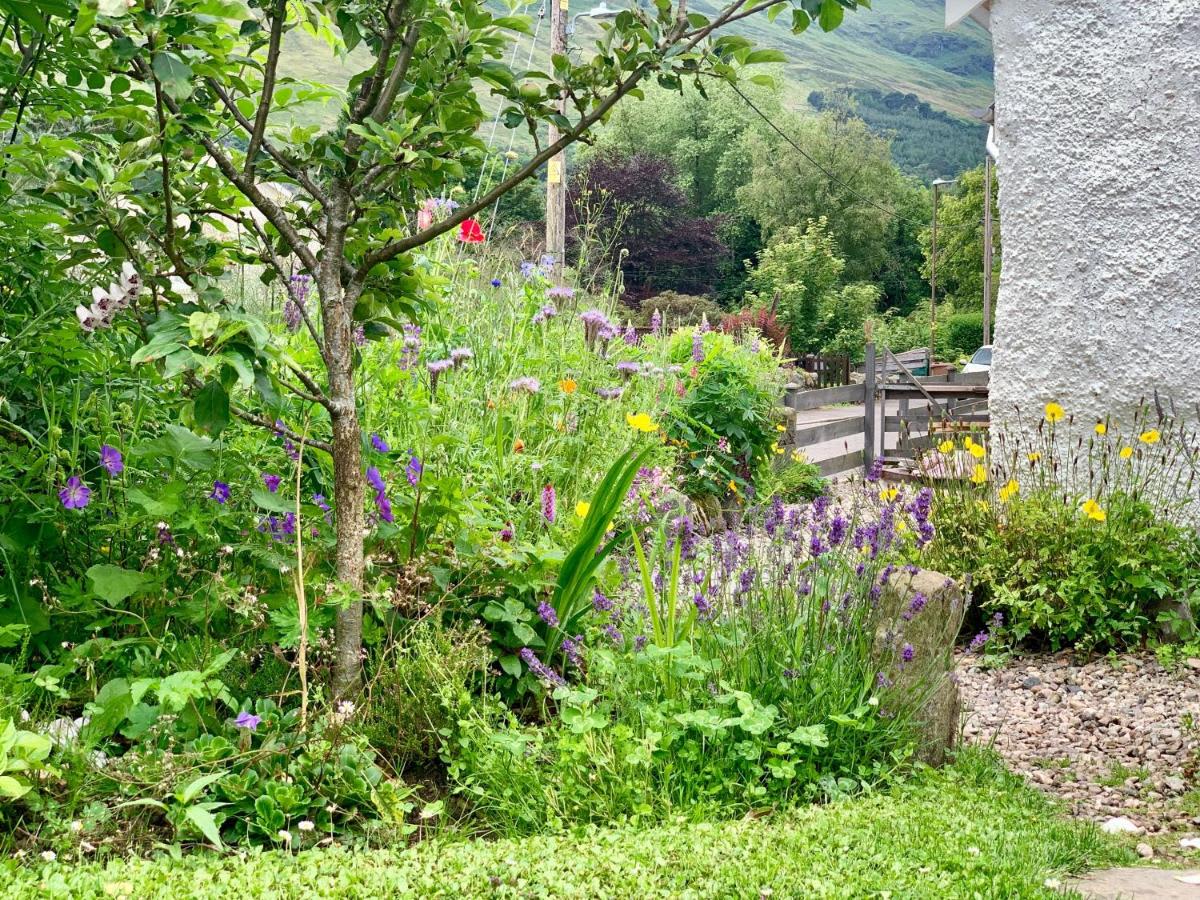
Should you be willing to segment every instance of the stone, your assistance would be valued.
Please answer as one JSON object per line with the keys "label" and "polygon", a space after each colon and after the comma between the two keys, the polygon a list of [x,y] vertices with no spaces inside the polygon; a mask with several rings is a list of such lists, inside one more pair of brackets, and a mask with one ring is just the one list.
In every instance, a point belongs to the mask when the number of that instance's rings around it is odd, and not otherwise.
{"label": "stone", "polygon": [[1200,838],[1193,837],[1181,838],[1179,844],[1182,850],[1193,850],[1200,849]]}
{"label": "stone", "polygon": [[1032,689],[1037,687],[1042,684],[1041,679],[1036,676],[1028,676],[1021,684],[1022,687],[1026,689]]}
{"label": "stone", "polygon": [[1186,783],[1184,779],[1178,776],[1171,775],[1163,778],[1163,785],[1170,790],[1176,793],[1183,793],[1186,789]]}
{"label": "stone", "polygon": [[[945,763],[947,750],[955,746],[960,735],[962,710],[958,685],[954,677],[954,649],[965,610],[961,585],[941,573],[919,569],[914,572],[901,570],[892,574],[881,596],[875,644],[875,651],[882,668],[892,673],[898,687],[924,691],[927,698],[919,715],[921,735],[917,756],[932,767]],[[914,659],[899,669],[895,665],[898,643],[911,644]],[[906,620],[904,616],[918,593],[925,598],[925,605],[919,613]]]}
{"label": "stone", "polygon": [[1122,816],[1108,819],[1100,827],[1103,832],[1110,834],[1140,834],[1144,833],[1144,829],[1126,817]]}
{"label": "stone", "polygon": [[1148,844],[1140,841],[1136,846],[1136,851],[1139,856],[1144,859],[1149,859],[1154,857],[1154,848]]}

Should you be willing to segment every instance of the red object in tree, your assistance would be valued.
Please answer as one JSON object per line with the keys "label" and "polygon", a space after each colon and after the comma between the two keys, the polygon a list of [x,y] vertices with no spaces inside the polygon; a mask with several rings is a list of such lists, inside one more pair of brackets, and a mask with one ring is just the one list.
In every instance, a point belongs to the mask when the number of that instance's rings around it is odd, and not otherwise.
{"label": "red object in tree", "polygon": [[485,241],[485,235],[478,221],[469,217],[461,223],[459,227],[458,239],[462,242],[467,243],[481,243]]}

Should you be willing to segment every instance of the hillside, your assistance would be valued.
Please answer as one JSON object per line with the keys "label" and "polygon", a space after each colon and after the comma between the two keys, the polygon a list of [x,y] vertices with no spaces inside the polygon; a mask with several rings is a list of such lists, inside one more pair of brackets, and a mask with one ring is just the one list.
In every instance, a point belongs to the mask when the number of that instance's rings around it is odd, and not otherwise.
{"label": "hillside", "polygon": [[[795,36],[784,25],[785,16],[770,24],[764,15],[739,22],[729,32],[743,34],[762,46],[785,51],[790,61],[777,68],[787,105],[797,109],[807,108],[811,92],[829,95],[843,90],[867,99],[872,93],[910,95],[917,99],[906,104],[914,118],[921,117],[920,103],[954,118],[948,125],[969,128],[975,124],[966,120],[972,110],[988,106],[992,98],[991,40],[984,30],[972,22],[948,33],[943,27],[943,0],[875,0],[874,8],[849,14],[835,32],[824,34],[814,28]],[[324,44],[297,30],[287,36],[283,70],[292,77],[342,84],[364,61],[355,53],[347,60],[336,59]],[[861,114],[872,128],[900,138],[906,128],[905,109],[873,118],[866,109]],[[897,161],[908,171],[926,176],[931,162],[897,155]],[[597,26],[582,18],[574,42],[586,49]],[[544,25],[534,56],[535,66],[545,59],[547,30]],[[692,8],[708,15],[718,8],[716,0],[693,0]],[[331,115],[329,106],[319,106],[303,117],[318,121]],[[523,61],[530,46],[525,38],[518,53]],[[588,9],[582,0],[573,9]]]}

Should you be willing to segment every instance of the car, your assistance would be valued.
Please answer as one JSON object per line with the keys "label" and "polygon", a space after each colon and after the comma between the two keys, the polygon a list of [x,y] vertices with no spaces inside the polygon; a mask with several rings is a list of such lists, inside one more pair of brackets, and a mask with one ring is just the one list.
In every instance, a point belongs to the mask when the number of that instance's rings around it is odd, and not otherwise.
{"label": "car", "polygon": [[974,353],[969,361],[962,369],[962,373],[988,372],[990,371],[992,360],[992,345],[986,345],[981,347]]}

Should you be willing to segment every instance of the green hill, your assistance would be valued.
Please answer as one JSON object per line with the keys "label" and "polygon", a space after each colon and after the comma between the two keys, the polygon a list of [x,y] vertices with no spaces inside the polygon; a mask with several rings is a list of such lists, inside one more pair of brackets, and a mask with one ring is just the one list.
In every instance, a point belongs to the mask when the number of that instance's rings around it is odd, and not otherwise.
{"label": "green hill", "polygon": [[[764,15],[743,20],[728,31],[745,35],[761,46],[781,49],[790,61],[777,68],[786,104],[795,109],[807,108],[810,94],[817,91],[828,106],[830,96],[840,92],[863,101],[852,107],[874,129],[901,139],[908,123],[922,117],[927,127],[931,112],[949,114],[942,118],[943,131],[960,139],[975,132],[975,123],[967,119],[973,109],[985,108],[992,100],[992,62],[990,38],[982,28],[971,22],[949,33],[943,28],[944,0],[875,0],[873,9],[848,13],[839,29],[825,35],[814,27],[800,35],[793,35],[784,24],[785,15],[770,24]],[[292,77],[341,85],[366,62],[360,53],[340,60],[314,38],[296,29],[287,36],[283,70]],[[920,151],[914,154],[897,153],[897,161],[905,169],[924,176],[946,167],[920,158]],[[573,42],[586,49],[597,32],[596,25],[582,18]],[[320,122],[333,114],[327,105],[313,107],[297,118]],[[543,24],[533,63],[539,66],[546,58],[548,28]],[[890,102],[885,113],[871,98],[881,95],[912,95],[907,102]],[[712,0],[693,0],[691,9],[711,15],[720,5]],[[526,37],[521,43],[519,58],[525,60],[529,45]],[[576,0],[573,12],[588,10],[585,0]]]}

